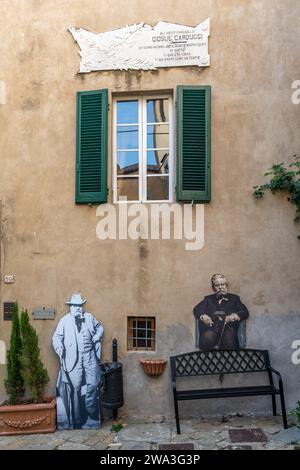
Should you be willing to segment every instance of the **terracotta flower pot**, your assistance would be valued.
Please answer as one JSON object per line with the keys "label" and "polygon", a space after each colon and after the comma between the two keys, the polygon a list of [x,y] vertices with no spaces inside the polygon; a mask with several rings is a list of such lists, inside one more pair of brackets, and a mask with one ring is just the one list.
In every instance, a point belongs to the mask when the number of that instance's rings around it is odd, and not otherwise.
{"label": "terracotta flower pot", "polygon": [[160,376],[163,372],[165,368],[167,361],[164,359],[154,359],[152,360],[148,359],[140,359],[140,362],[142,365],[146,374],[152,376]]}
{"label": "terracotta flower pot", "polygon": [[56,398],[51,398],[48,403],[36,404],[26,404],[16,405],[0,406],[0,435],[34,434],[37,433],[48,433],[56,431]]}

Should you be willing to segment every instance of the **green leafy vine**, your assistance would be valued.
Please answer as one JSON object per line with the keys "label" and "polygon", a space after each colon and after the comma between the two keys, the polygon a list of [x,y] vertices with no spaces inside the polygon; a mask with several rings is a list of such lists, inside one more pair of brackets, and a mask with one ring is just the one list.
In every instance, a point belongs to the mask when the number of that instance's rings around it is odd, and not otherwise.
{"label": "green leafy vine", "polygon": [[[262,185],[253,187],[254,190],[253,195],[256,199],[261,199],[267,190],[269,190],[274,194],[277,192],[282,191],[287,193],[289,202],[296,205],[296,215],[294,220],[296,223],[300,221],[300,155],[293,155],[294,161],[289,164],[287,168],[285,167],[284,163],[274,164],[264,176],[271,176],[271,180],[269,182]],[[300,236],[298,236],[299,240]]]}

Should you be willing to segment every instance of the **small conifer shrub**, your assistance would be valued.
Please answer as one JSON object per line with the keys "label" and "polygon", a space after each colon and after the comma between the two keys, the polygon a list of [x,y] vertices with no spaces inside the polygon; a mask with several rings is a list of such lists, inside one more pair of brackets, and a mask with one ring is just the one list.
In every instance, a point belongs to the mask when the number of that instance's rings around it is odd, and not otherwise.
{"label": "small conifer shrub", "polygon": [[9,403],[12,405],[16,404],[21,398],[24,394],[24,381],[23,377],[21,373],[21,365],[20,358],[22,351],[22,340],[20,330],[20,325],[18,304],[16,302],[13,308],[12,325],[12,329],[10,339],[10,347],[7,353],[7,378],[5,381],[5,385],[6,391],[9,397]]}
{"label": "small conifer shrub", "polygon": [[32,398],[34,403],[39,403],[43,401],[44,391],[45,387],[49,381],[48,373],[43,364],[40,358],[40,351],[37,333],[30,323],[27,310],[21,312],[21,331],[23,343],[21,358],[21,372],[25,383],[30,389]]}

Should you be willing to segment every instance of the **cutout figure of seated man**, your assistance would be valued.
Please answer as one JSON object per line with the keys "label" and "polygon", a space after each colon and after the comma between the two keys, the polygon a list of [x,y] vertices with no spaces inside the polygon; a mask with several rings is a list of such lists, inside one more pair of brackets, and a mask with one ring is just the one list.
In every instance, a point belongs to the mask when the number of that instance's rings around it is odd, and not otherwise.
{"label": "cutout figure of seated man", "polygon": [[227,280],[223,274],[214,274],[211,279],[212,287],[215,293],[207,296],[198,304],[194,308],[193,312],[196,319],[199,320],[200,349],[206,350],[209,349],[239,349],[238,330],[240,322],[247,319],[249,315],[247,308],[241,301],[239,296],[228,292],[228,284]]}

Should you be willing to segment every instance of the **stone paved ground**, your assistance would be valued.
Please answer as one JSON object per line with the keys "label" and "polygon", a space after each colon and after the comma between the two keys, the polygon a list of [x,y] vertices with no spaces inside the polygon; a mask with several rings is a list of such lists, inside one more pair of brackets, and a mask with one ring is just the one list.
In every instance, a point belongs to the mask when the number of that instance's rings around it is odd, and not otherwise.
{"label": "stone paved ground", "polygon": [[[270,417],[256,418],[249,416],[230,416],[219,419],[198,419],[181,420],[181,434],[177,436],[174,420],[164,418],[156,422],[152,422],[139,419],[122,419],[124,426],[118,433],[110,431],[112,422],[108,420],[103,423],[100,430],[88,430],[58,431],[54,433],[22,436],[6,436],[0,437],[0,450],[38,450],[123,450],[156,450],[159,444],[178,443],[193,443],[196,450],[223,449],[231,450],[248,448],[266,450],[290,450],[294,449],[296,442],[300,443],[300,432],[291,422],[288,430],[283,430],[281,417]],[[228,433],[229,428],[238,429],[261,428],[268,438],[268,442],[256,443],[232,443]]]}

